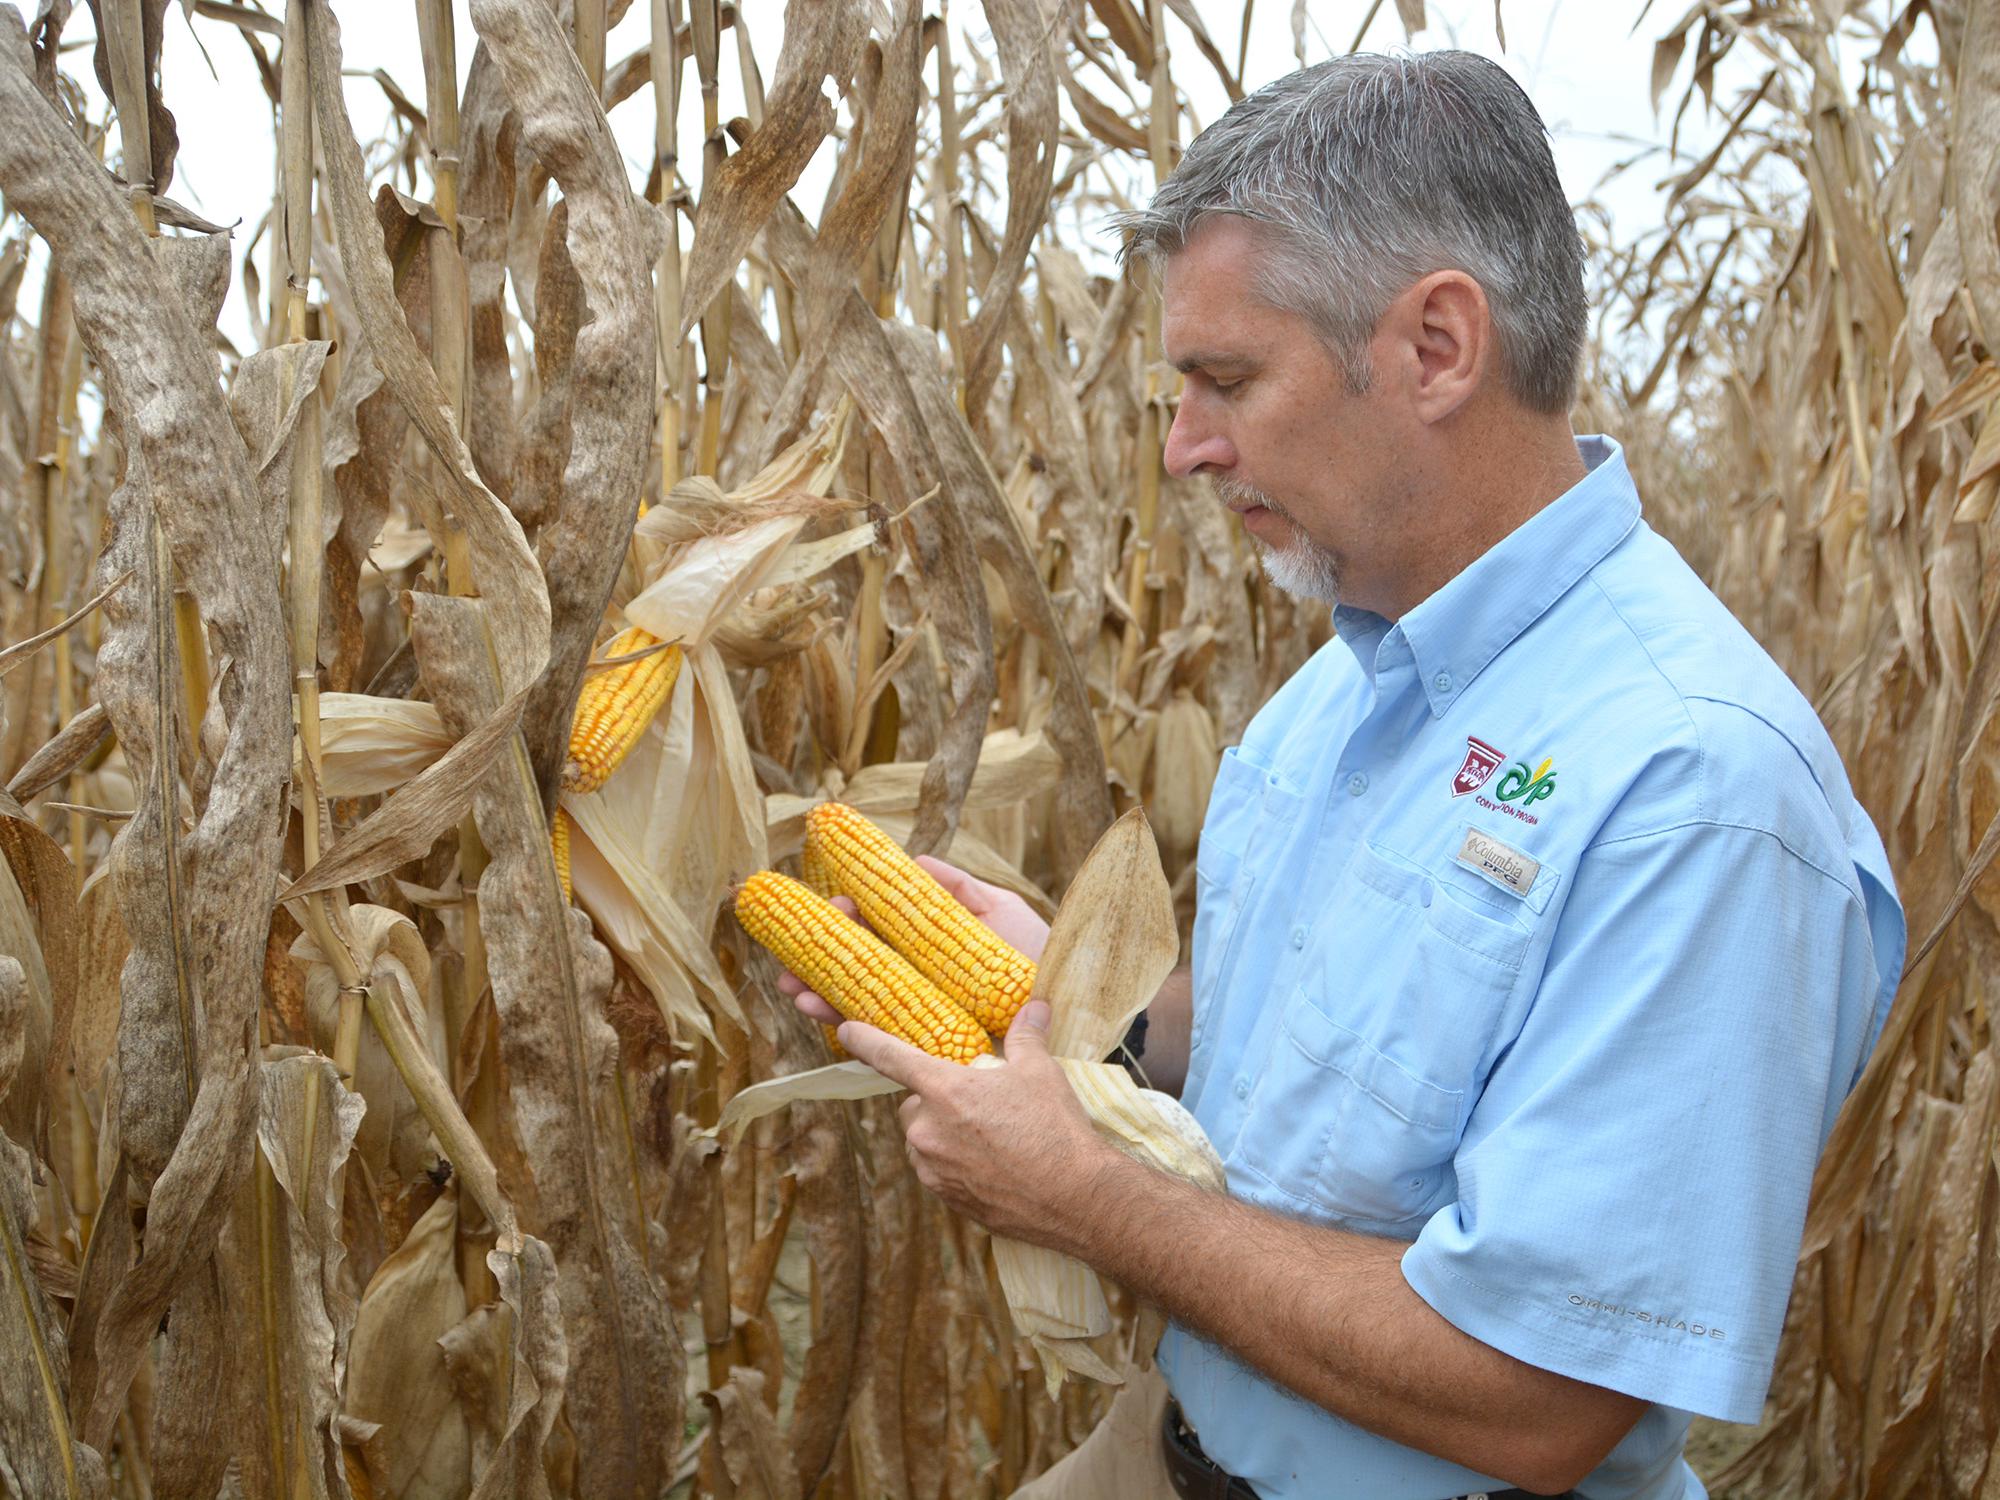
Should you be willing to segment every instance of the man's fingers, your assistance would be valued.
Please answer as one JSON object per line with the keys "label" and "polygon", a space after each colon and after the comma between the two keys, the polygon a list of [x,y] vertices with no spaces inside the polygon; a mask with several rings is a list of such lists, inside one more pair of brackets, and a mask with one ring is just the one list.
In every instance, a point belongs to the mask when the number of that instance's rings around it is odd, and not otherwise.
{"label": "man's fingers", "polygon": [[1050,1006],[1042,1000],[1031,1000],[1021,1008],[1010,1025],[1003,1042],[1004,1057],[1011,1062],[1034,1056],[1048,1057],[1047,1036],[1052,1014]]}
{"label": "man's fingers", "polygon": [[821,996],[798,985],[793,992],[795,1007],[811,1021],[837,1026],[843,1019],[838,1011]]}
{"label": "man's fingers", "polygon": [[958,1065],[929,1055],[913,1045],[864,1022],[848,1021],[840,1025],[837,1035],[842,1046],[855,1058],[867,1064],[886,1077],[917,1093],[922,1093],[926,1085],[934,1086],[940,1080],[939,1069],[954,1070]]}
{"label": "man's fingers", "polygon": [[932,875],[957,900],[975,914],[983,913],[990,903],[991,886],[955,866],[930,855],[916,856],[916,863]]}

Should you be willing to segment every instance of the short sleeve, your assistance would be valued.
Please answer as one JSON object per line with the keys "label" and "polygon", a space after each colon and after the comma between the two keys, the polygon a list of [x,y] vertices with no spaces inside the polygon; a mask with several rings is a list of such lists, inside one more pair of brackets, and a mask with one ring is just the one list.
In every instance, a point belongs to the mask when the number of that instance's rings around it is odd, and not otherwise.
{"label": "short sleeve", "polygon": [[1431,1217],[1402,1262],[1408,1284],[1455,1327],[1527,1363],[1671,1407],[1737,1422],[1759,1419],[1790,1290],[1816,1158],[1879,1025],[1884,984],[1861,882],[1815,866],[1763,831],[1701,823],[1591,847],[1581,858],[1538,989],[1517,1037],[1498,1058],[1455,1152],[1458,1199]]}

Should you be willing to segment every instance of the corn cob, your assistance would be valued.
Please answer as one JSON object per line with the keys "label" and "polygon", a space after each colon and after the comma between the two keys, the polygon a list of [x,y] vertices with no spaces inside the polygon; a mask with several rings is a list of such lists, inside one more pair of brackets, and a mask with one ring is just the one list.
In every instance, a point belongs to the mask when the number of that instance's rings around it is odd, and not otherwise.
{"label": "corn cob", "polygon": [[568,815],[559,808],[554,813],[550,828],[552,851],[561,889],[565,903],[571,902],[573,893],[570,852],[570,829]]}
{"label": "corn cob", "polygon": [[828,871],[838,892],[853,899],[863,918],[932,983],[969,1012],[993,1035],[1002,1036],[1033,989],[1037,966],[977,919],[888,835],[852,807],[831,801],[814,807],[807,816],[806,860],[809,868],[815,860]]}
{"label": "corn cob", "polygon": [[[814,843],[808,839],[801,856],[801,877],[804,884],[817,895],[831,899],[837,892],[837,888]],[[847,1060],[850,1055],[838,1040],[836,1026],[821,1022],[821,1028],[830,1051],[836,1061]]]}
{"label": "corn cob", "polygon": [[[816,894],[829,899],[837,893],[837,887],[814,842],[808,840],[801,853],[801,874],[803,883]],[[830,1051],[836,1061],[846,1060],[851,1056],[838,1040],[836,1026],[822,1022],[821,1027]]]}
{"label": "corn cob", "polygon": [[914,1044],[928,1053],[962,1063],[992,1051],[990,1040],[975,1020],[928,981],[887,944],[801,883],[768,869],[751,876],[736,893],[735,912],[745,930],[846,1018],[864,1021]]}
{"label": "corn cob", "polygon": [[812,837],[809,831],[801,856],[801,877],[804,884],[816,894],[829,898],[841,893],[839,886],[826,862],[820,841]]}
{"label": "corn cob", "polygon": [[[680,646],[671,644],[639,659],[586,675],[577,703],[562,781],[564,789],[581,792],[597,791],[637,743],[649,723],[668,698],[682,665]],[[658,638],[635,627],[621,632],[603,646],[604,657],[622,656],[660,646]]]}

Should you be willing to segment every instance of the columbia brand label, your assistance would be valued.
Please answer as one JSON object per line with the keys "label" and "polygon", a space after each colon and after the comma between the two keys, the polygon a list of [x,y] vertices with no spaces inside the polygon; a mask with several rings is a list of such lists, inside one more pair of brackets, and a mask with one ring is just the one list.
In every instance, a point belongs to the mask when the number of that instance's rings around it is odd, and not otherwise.
{"label": "columbia brand label", "polygon": [[1456,857],[1458,862],[1496,884],[1518,895],[1525,896],[1532,887],[1539,872],[1540,862],[1476,829],[1468,826],[1461,848]]}
{"label": "columbia brand label", "polygon": [[1468,736],[1466,756],[1454,779],[1452,794],[1455,798],[1479,791],[1504,761],[1503,753],[1478,738]]}

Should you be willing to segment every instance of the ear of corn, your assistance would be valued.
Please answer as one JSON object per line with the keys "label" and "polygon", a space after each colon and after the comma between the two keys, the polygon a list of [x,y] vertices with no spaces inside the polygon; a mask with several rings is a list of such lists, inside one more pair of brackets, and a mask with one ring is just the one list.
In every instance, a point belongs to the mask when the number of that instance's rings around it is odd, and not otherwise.
{"label": "ear of corn", "polygon": [[550,828],[552,851],[562,893],[566,903],[571,902],[573,895],[570,850],[570,827],[567,815],[559,807],[554,813]]}
{"label": "ear of corn", "polygon": [[[596,791],[630,752],[671,693],[681,667],[682,655],[679,645],[667,645],[636,660],[590,673],[584,680],[574,716],[569,751],[562,778],[565,789],[581,792]],[[620,633],[604,645],[602,656],[613,658],[660,647],[659,638],[635,627]]]}
{"label": "ear of corn", "polygon": [[829,898],[841,892],[832,871],[827,864],[820,841],[812,836],[810,820],[807,838],[801,854],[801,876],[803,883],[817,894]]}
{"label": "ear of corn", "polygon": [[992,1034],[1002,1036],[1033,990],[1037,966],[976,918],[886,833],[849,805],[828,801],[808,813],[804,863],[810,872],[817,864],[830,878],[836,891],[853,899],[863,918],[930,981],[970,1013]]}
{"label": "ear of corn", "polygon": [[976,1021],[879,938],[798,881],[768,869],[746,879],[735,900],[735,913],[747,932],[847,1018],[864,1021],[914,1044],[928,1053],[962,1063],[992,1051],[990,1039]]}

